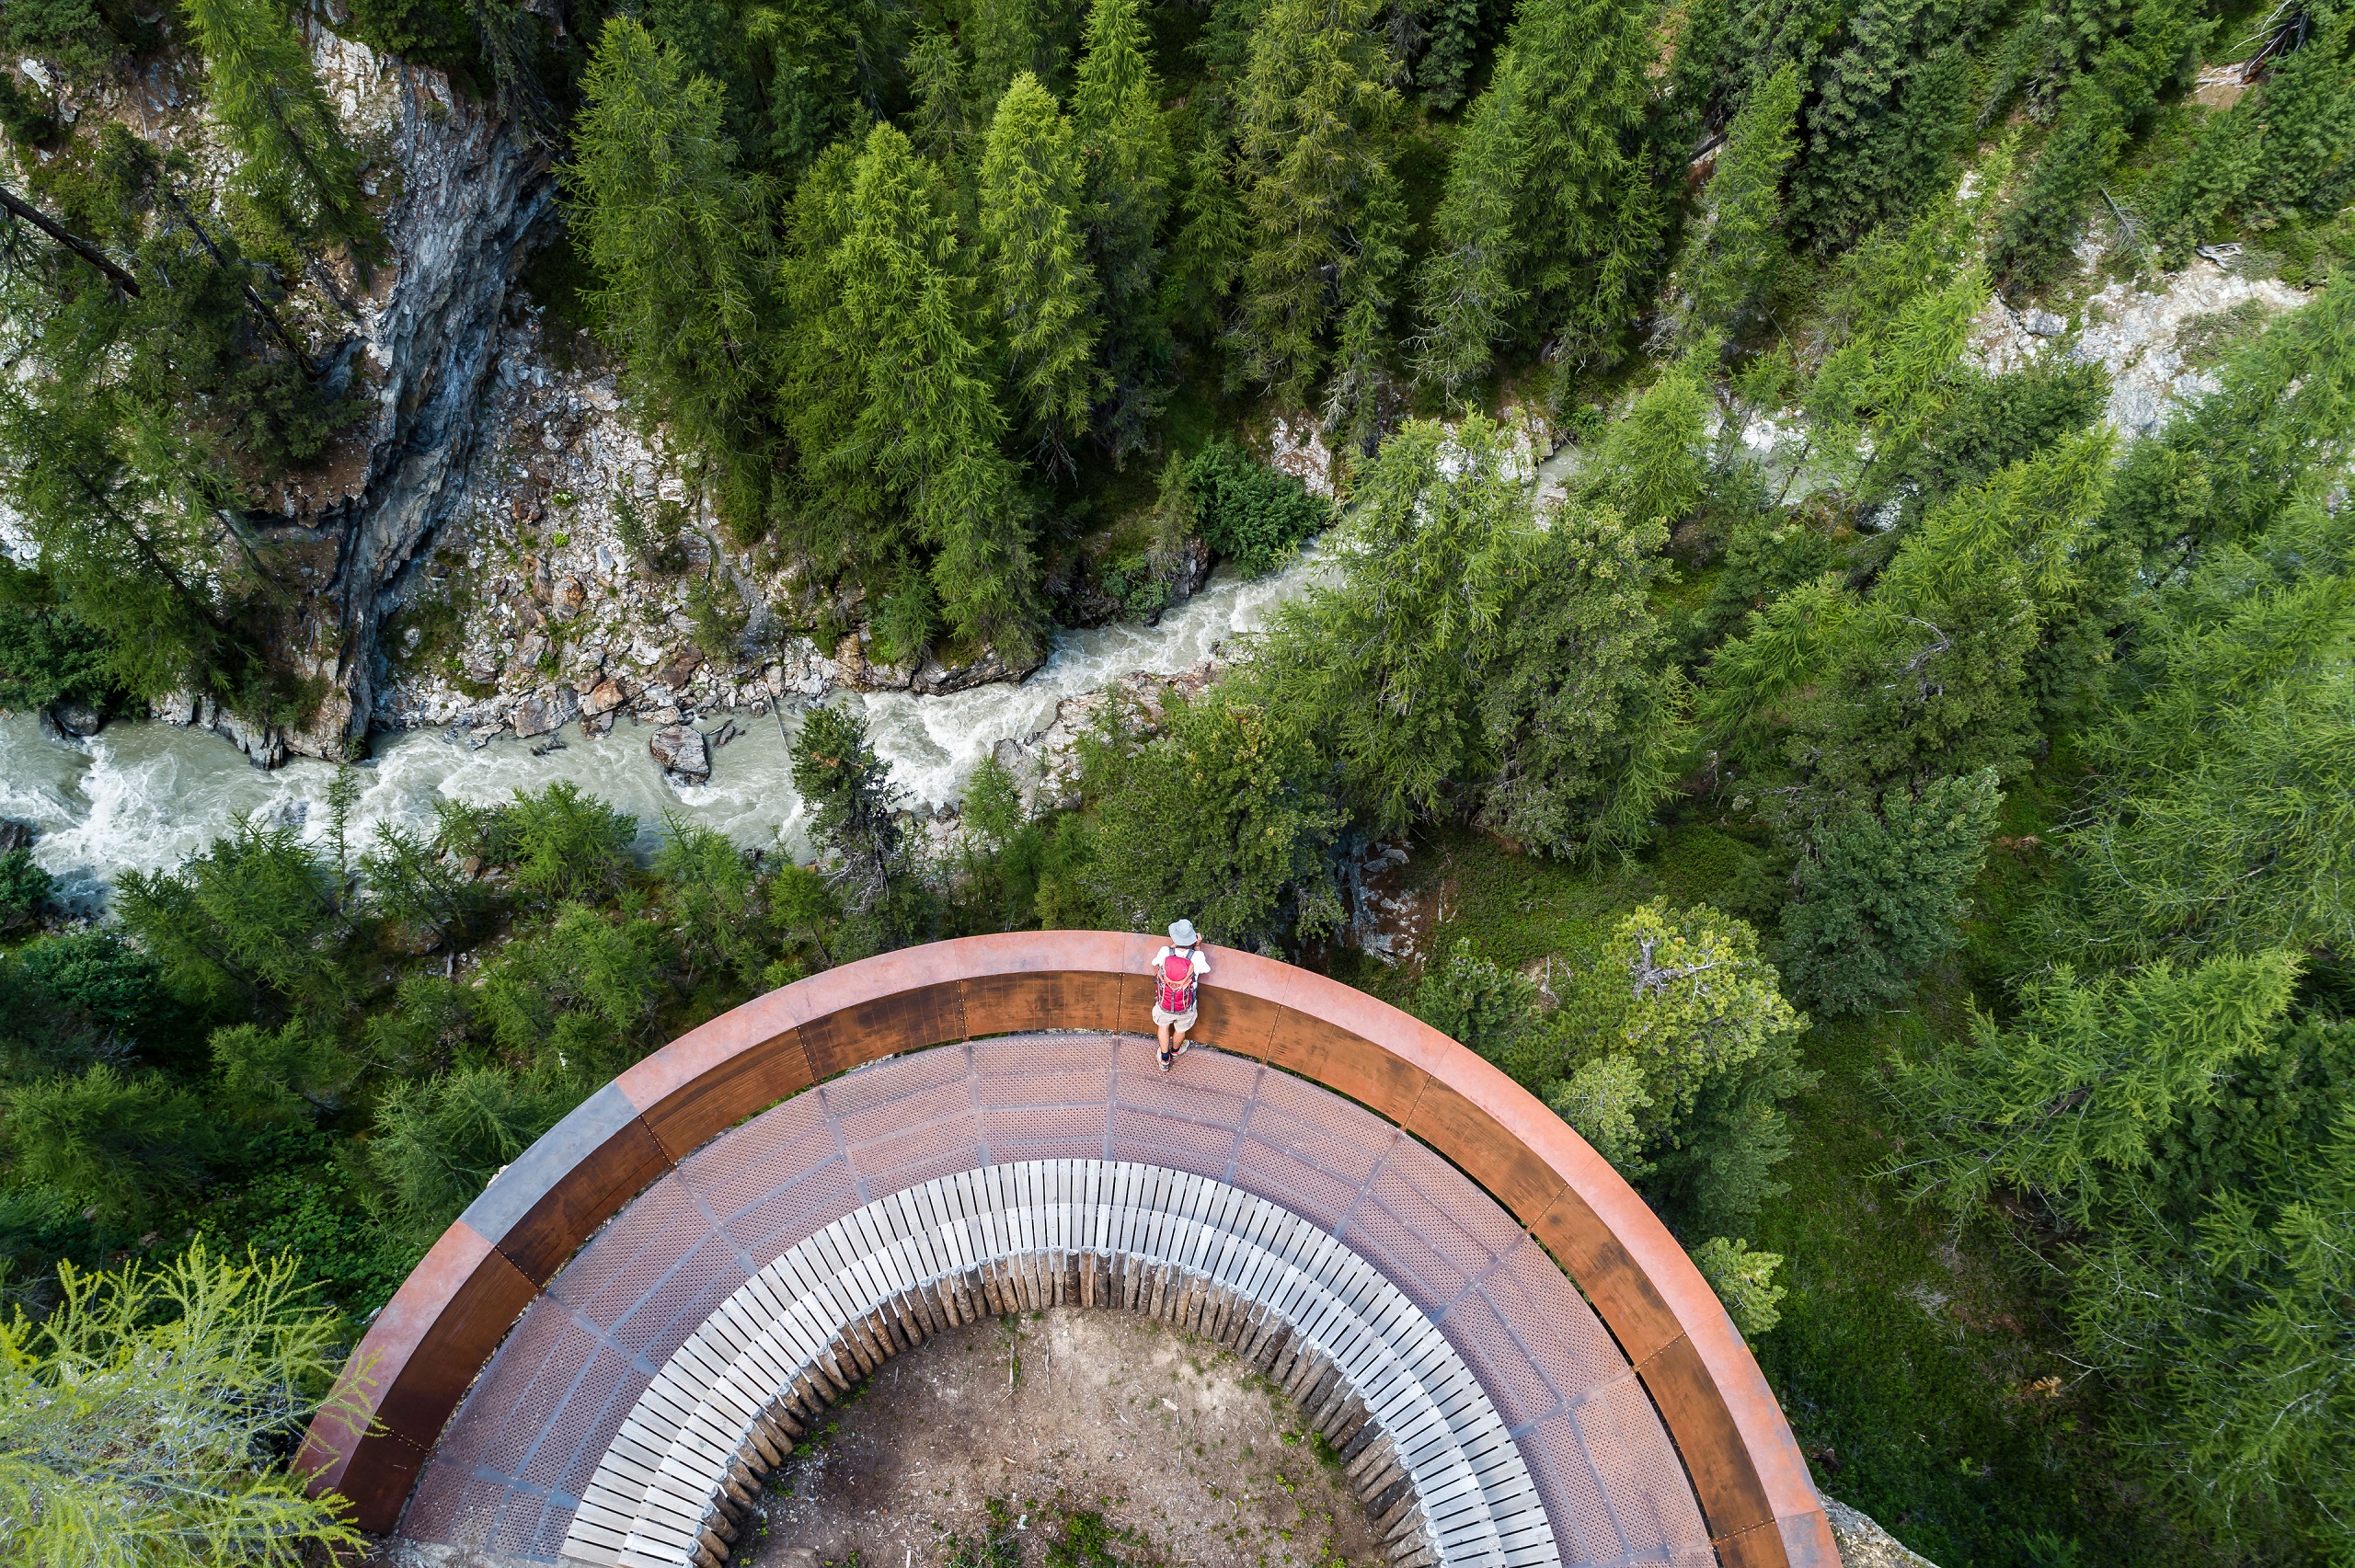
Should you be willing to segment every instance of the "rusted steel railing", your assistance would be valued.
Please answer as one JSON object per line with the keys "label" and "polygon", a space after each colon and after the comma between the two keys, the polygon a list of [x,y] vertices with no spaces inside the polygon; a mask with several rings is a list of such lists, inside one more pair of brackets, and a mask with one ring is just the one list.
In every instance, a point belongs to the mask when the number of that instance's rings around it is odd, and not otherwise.
{"label": "rusted steel railing", "polygon": [[[1050,932],[973,937],[908,949],[833,969],[748,1002],[675,1040],[603,1086],[515,1162],[446,1231],[374,1322],[346,1370],[342,1402],[315,1422],[298,1463],[353,1503],[363,1528],[388,1530],[451,1414],[520,1314],[582,1242],[643,1189],[706,1140],[776,1102],[863,1062],[971,1037],[1052,1029],[1148,1030],[1149,958],[1160,939],[1109,933]],[[1676,1444],[1721,1562],[1729,1568],[1837,1568],[1839,1560],[1803,1458],[1760,1369],[1711,1289],[1662,1224],[1607,1162],[1524,1090],[1470,1051],[1407,1014],[1341,983],[1258,956],[1213,948],[1193,1037],[1302,1076],[1362,1104],[1437,1150],[1483,1186],[1551,1253],[1588,1297],[1638,1374]]]}

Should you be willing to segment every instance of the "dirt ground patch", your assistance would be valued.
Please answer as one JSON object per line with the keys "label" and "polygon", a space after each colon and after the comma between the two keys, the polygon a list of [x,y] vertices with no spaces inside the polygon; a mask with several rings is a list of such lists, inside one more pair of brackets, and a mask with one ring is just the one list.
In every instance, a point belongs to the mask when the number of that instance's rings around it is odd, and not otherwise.
{"label": "dirt ground patch", "polygon": [[1380,1559],[1370,1525],[1329,1450],[1284,1393],[1212,1342],[1183,1337],[1154,1320],[1106,1310],[1062,1309],[966,1325],[897,1358],[828,1414],[828,1422],[775,1471],[732,1560],[759,1568],[1151,1568],[1219,1564],[1262,1568],[1372,1568]]}

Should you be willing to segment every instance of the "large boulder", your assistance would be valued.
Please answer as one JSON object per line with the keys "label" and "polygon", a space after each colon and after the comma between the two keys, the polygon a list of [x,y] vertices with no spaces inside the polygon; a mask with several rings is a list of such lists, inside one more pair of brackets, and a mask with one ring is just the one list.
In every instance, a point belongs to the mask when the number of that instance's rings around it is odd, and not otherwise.
{"label": "large boulder", "polygon": [[630,686],[616,679],[608,678],[599,681],[581,700],[581,710],[590,718],[601,718],[625,708],[637,693]]}
{"label": "large boulder", "polygon": [[1044,648],[1026,658],[1009,658],[991,647],[971,661],[952,666],[928,657],[909,683],[918,694],[941,695],[992,682],[1020,682],[1045,664]]}
{"label": "large boulder", "polygon": [[513,711],[512,721],[517,738],[530,738],[553,732],[579,715],[581,706],[572,688],[554,685],[535,692],[520,703]]}
{"label": "large boulder", "polygon": [[710,750],[705,736],[687,725],[671,725],[658,731],[649,741],[649,752],[672,781],[692,785],[707,783],[711,773]]}
{"label": "large boulder", "polygon": [[52,720],[62,732],[78,738],[86,738],[97,734],[106,724],[106,715],[97,704],[76,697],[65,697],[52,704],[49,711]]}

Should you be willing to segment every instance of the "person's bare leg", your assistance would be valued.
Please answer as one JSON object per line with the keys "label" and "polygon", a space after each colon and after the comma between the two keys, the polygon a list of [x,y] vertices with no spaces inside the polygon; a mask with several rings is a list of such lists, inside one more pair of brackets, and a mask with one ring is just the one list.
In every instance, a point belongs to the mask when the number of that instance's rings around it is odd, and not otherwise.
{"label": "person's bare leg", "polygon": [[1172,1033],[1173,1045],[1170,1053],[1173,1058],[1186,1050],[1188,1043],[1186,1037],[1187,1029],[1191,1025],[1180,1024],[1173,1026]]}
{"label": "person's bare leg", "polygon": [[1172,1048],[1172,1029],[1170,1024],[1157,1023],[1158,1046],[1157,1050],[1157,1063],[1166,1071],[1174,1059]]}

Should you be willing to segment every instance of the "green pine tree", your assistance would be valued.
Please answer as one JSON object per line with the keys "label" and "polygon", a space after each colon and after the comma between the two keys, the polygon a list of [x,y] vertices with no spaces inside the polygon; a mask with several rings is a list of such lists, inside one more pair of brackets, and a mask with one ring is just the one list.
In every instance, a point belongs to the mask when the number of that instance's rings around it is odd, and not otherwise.
{"label": "green pine tree", "polygon": [[1230,301],[1240,279],[1251,242],[1250,223],[1234,184],[1234,140],[1224,127],[1212,127],[1189,155],[1179,203],[1180,225],[1174,241],[1163,291],[1163,312],[1172,326],[1206,341],[1216,338],[1227,326]]}
{"label": "green pine tree", "polygon": [[996,104],[1018,75],[1028,71],[1053,92],[1065,86],[1064,71],[1070,55],[1068,27],[1071,14],[1046,0],[973,0],[961,33],[973,60],[972,82],[979,103]]}
{"label": "green pine tree", "polygon": [[1391,142],[1399,105],[1383,43],[1373,29],[1379,0],[1272,0],[1252,35],[1249,71],[1240,104],[1244,199],[1251,227],[1237,345],[1244,372],[1298,402],[1320,378],[1333,351],[1329,336],[1337,308],[1333,278],[1362,256],[1361,230],[1370,210],[1383,212],[1396,200]]}
{"label": "green pine tree", "polygon": [[1807,118],[1807,155],[1792,182],[1792,224],[1798,241],[1822,253],[1844,248],[1878,223],[1905,221],[1945,190],[1971,115],[1970,64],[1966,52],[1970,18],[1961,9],[1921,0],[1863,0],[1844,24],[1845,44],[1824,62]]}
{"label": "green pine tree", "polygon": [[873,128],[855,163],[836,170],[847,182],[813,197],[813,239],[831,225],[839,235],[825,252],[822,308],[811,315],[798,372],[813,390],[811,406],[833,408],[836,422],[812,430],[828,444],[803,447],[803,466],[857,511],[902,509],[917,537],[935,551],[934,588],[951,625],[969,647],[994,646],[1011,657],[1026,657],[1037,638],[1028,512],[1012,467],[996,451],[1004,427],[980,347],[968,332],[970,287],[959,272],[957,241],[939,177],[899,130],[883,123]]}
{"label": "green pine tree", "polygon": [[1101,430],[1116,462],[1145,448],[1161,406],[1172,349],[1160,304],[1163,259],[1158,238],[1170,209],[1173,152],[1160,104],[1161,88],[1150,59],[1150,41],[1135,0],[1093,0],[1071,110],[1084,167],[1085,220],[1090,257],[1102,291],[1099,361],[1107,377],[1109,400],[1100,416]]}
{"label": "green pine tree", "polygon": [[2254,183],[2257,199],[2277,209],[2322,215],[2343,207],[2355,189],[2355,6],[2313,6],[2311,37],[2275,68],[2257,93],[2257,109],[2264,118],[2264,154],[2261,177]]}
{"label": "green pine tree", "polygon": [[2125,114],[2106,86],[2089,74],[2075,81],[2063,97],[2057,121],[2015,205],[2005,216],[1996,240],[1995,263],[2016,287],[2036,290],[2056,280],[2074,260],[2074,251],[2088,208],[2125,139]]}
{"label": "green pine tree", "polygon": [[1655,813],[1672,787],[1687,736],[1688,685],[1682,670],[1664,657],[1667,637],[1648,595],[1664,572],[1667,529],[1656,521],[1631,522],[1607,508],[1557,511],[1529,552],[1492,669],[1483,671],[1478,700],[1493,773],[1480,792],[1480,825],[1546,854],[1596,864],[1632,853],[1651,834]]}
{"label": "green pine tree", "polygon": [[1510,54],[1500,53],[1490,88],[1475,102],[1459,135],[1432,227],[1435,242],[1418,279],[1421,331],[1415,365],[1419,379],[1440,389],[1451,400],[1464,398],[1486,372],[1497,346],[1516,336],[1515,310],[1526,297],[1522,239],[1515,224],[1528,175],[1528,149],[1519,103],[1522,77]]}
{"label": "green pine tree", "polygon": [[1041,457],[1068,472],[1071,445],[1088,431],[1092,408],[1104,390],[1104,378],[1095,361],[1099,292],[1077,220],[1082,200],[1078,149],[1072,126],[1034,75],[1018,74],[996,108],[979,170],[979,219],[987,277],[990,315],[1004,344],[1015,400],[1028,411],[1029,429]]}
{"label": "green pine tree", "polygon": [[1339,763],[1351,799],[1385,831],[1451,813],[1454,787],[1487,777],[1490,768],[1477,702],[1484,672],[1494,659],[1535,537],[1527,485],[1513,466],[1508,433],[1481,415],[1452,429],[1433,420],[1410,419],[1371,456],[1352,463],[1352,509],[1343,529],[1348,572],[1284,611],[1264,657],[1277,706],[1307,725]]}
{"label": "green pine tree", "polygon": [[768,408],[775,307],[770,293],[773,257],[764,187],[738,169],[735,145],[723,133],[719,88],[706,76],[690,76],[681,58],[635,20],[620,16],[607,22],[586,76],[573,160],[566,173],[573,228],[602,281],[593,300],[606,335],[625,358],[628,380],[636,394],[719,467],[722,512],[741,532],[756,533],[764,521],[777,436]]}
{"label": "green pine tree", "polygon": [[1706,345],[1679,360],[1636,399],[1625,418],[1614,424],[1581,479],[1581,491],[1596,504],[1614,508],[1628,520],[1671,528],[1690,513],[1702,496],[1706,478],[1706,431],[1713,403],[1705,362],[1715,359],[1714,348]]}
{"label": "green pine tree", "polygon": [[1654,46],[1644,13],[1608,0],[1528,0],[1517,15],[1509,37],[1511,62],[1521,79],[1517,106],[1527,160],[1515,225],[1523,246],[1533,325],[1555,333],[1569,361],[1603,350],[1625,327],[1656,259],[1661,214],[1651,186],[1643,138]]}
{"label": "green pine tree", "polygon": [[1902,1001],[1913,977],[1959,946],[1966,890],[1978,875],[2002,798],[1993,769],[1963,777],[1934,780],[1913,792],[1899,785],[1884,793],[1877,809],[1867,802],[1849,802],[1809,832],[1795,876],[1799,899],[1786,910],[1777,962],[1796,996],[1818,1017],[1837,1017]]}

